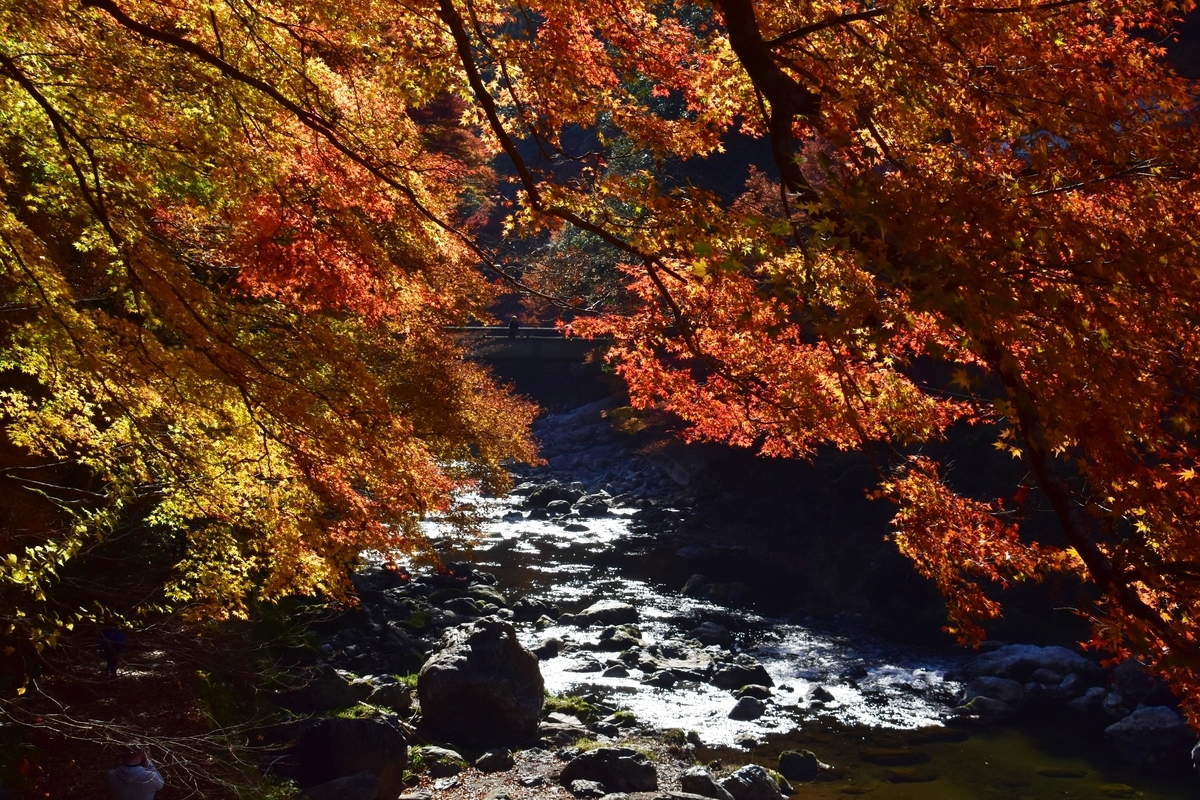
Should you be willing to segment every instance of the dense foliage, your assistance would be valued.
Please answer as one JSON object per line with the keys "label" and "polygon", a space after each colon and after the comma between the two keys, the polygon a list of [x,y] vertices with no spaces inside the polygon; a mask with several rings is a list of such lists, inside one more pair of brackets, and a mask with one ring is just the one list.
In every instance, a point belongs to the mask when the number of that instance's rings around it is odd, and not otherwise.
{"label": "dense foliage", "polygon": [[[9,582],[29,581],[123,504],[151,502],[151,520],[180,531],[189,544],[174,594],[204,600],[330,587],[338,563],[444,500],[453,485],[508,456],[528,457],[524,409],[499,393],[440,336],[439,325],[473,315],[490,294],[478,264],[515,282],[513,268],[485,244],[490,154],[505,153],[518,189],[504,234],[535,239],[558,263],[574,241],[593,264],[608,253],[626,283],[620,311],[576,323],[578,332],[615,335],[614,359],[640,405],[658,404],[691,422],[693,435],[755,447],[768,455],[811,456],[820,446],[867,449],[881,467],[879,494],[897,502],[896,544],[948,594],[953,632],[975,640],[999,606],[980,586],[1068,571],[1093,580],[1104,600],[1095,612],[1097,645],[1144,653],[1200,708],[1198,418],[1200,254],[1192,224],[1200,212],[1194,87],[1170,72],[1157,39],[1184,9],[1156,0],[715,1],[711,3],[449,0],[427,3],[166,3],[145,0],[37,4],[8,1],[3,8],[5,344],[11,379],[6,405],[9,442],[47,464],[71,459],[95,474],[103,504],[78,504],[72,533],[41,536],[59,550],[27,551],[12,537]],[[966,422],[998,425],[998,446],[1026,463],[1029,476],[1010,501],[960,497],[945,483],[942,466],[912,448]],[[678,165],[704,163],[737,137],[766,142],[776,176],[755,172],[735,204],[681,179]],[[1038,501],[1053,507],[1065,539],[1038,543],[1019,530],[1021,504]]]}
{"label": "dense foliage", "polygon": [[100,10],[71,2],[14,2],[0,9],[0,112],[3,134],[0,222],[6,499],[13,510],[4,530],[3,616],[12,640],[53,640],[62,625],[107,611],[77,606],[87,593],[64,594],[55,576],[135,520],[145,541],[175,554],[165,593],[141,601],[184,605],[197,615],[241,614],[248,601],[300,592],[342,593],[348,567],[365,548],[412,550],[423,544],[416,523],[427,512],[448,510],[453,490],[472,484],[504,484],[503,459],[534,457],[527,431],[533,408],[496,387],[442,330],[478,315],[494,295],[453,226],[466,224],[493,180],[484,147],[462,126],[452,70],[430,69],[439,33],[428,24],[383,23],[335,3],[274,10],[252,4],[179,7],[150,3]]}

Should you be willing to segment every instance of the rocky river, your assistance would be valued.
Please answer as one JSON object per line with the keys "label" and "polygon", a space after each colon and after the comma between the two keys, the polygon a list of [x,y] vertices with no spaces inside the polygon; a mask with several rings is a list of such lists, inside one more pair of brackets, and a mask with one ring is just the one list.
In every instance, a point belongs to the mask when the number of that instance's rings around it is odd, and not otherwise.
{"label": "rocky river", "polygon": [[[484,521],[482,536],[470,543],[434,519],[425,530],[444,560],[441,572],[412,568],[408,576],[371,568],[357,578],[362,604],[355,624],[333,627],[323,649],[340,677],[333,681],[339,701],[357,700],[411,714],[411,700],[387,676],[417,671],[444,632],[483,617],[511,622],[522,645],[534,653],[547,694],[557,698],[538,727],[542,748],[569,747],[576,742],[617,743],[633,731],[685,743],[689,755],[718,773],[752,762],[775,768],[783,751],[815,752],[814,781],[792,786],[799,796],[905,798],[1194,797],[1198,784],[1187,763],[1194,737],[1175,711],[1169,692],[1132,666],[1109,670],[1074,647],[992,643],[978,654],[945,644],[900,644],[863,614],[821,612],[779,603],[779,576],[767,576],[745,547],[716,536],[679,535],[693,520],[694,501],[671,462],[630,444],[610,426],[611,401],[601,401],[541,418],[536,427],[549,463],[517,473],[517,486],[505,497],[470,497]],[[315,684],[294,697],[296,710],[308,711]]]}

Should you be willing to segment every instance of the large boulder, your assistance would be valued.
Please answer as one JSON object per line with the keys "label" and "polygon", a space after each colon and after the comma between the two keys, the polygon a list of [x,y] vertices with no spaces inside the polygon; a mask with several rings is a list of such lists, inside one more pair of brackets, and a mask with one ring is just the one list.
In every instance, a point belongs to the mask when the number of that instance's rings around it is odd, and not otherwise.
{"label": "large boulder", "polygon": [[368,771],[363,771],[306,789],[300,793],[301,800],[375,800],[379,787],[379,777]]}
{"label": "large boulder", "polygon": [[536,735],[544,697],[544,683],[538,664],[538,658],[519,644],[513,625],[495,618],[484,618],[447,630],[418,675],[418,696],[422,713],[422,724],[433,738],[478,749],[522,743]]}
{"label": "large boulder", "polygon": [[1004,646],[975,658],[971,665],[971,670],[975,675],[1005,678],[1023,682],[1028,681],[1035,671],[1043,669],[1064,676],[1070,673],[1089,674],[1099,672],[1098,665],[1080,654],[1061,646],[1041,647],[1024,643]]}
{"label": "large boulder", "polygon": [[275,700],[278,705],[290,711],[301,714],[314,714],[351,706],[368,698],[375,689],[373,685],[348,672],[337,670],[327,665],[321,665],[305,677],[303,684],[293,689],[277,694]]}
{"label": "large boulder", "polygon": [[974,679],[968,684],[964,698],[965,702],[977,697],[985,697],[1002,701],[1011,707],[1016,707],[1023,701],[1025,693],[1023,685],[1011,679],[988,676],[981,676]]}
{"label": "large boulder", "polygon": [[704,766],[694,766],[680,774],[680,785],[683,792],[719,800],[735,800],[728,790],[716,782],[710,771]]}
{"label": "large boulder", "polygon": [[584,495],[583,491],[572,487],[562,486],[553,480],[527,495],[524,505],[528,509],[539,508],[544,508],[552,502],[559,501],[566,502],[569,506]]}
{"label": "large boulder", "polygon": [[791,781],[801,781],[805,782],[814,780],[820,772],[821,763],[813,752],[806,750],[789,750],[781,753],[778,759],[778,771],[787,779]]}
{"label": "large boulder", "polygon": [[374,796],[380,800],[395,798],[403,789],[403,778],[407,763],[407,743],[397,720],[390,717],[362,719],[324,718],[306,730],[293,750],[299,764],[301,785],[313,787],[363,772],[369,772],[378,777],[378,788]]}
{"label": "large boulder", "polygon": [[574,780],[590,780],[602,783],[608,792],[646,792],[658,790],[657,770],[644,754],[629,748],[616,748],[602,747],[583,753],[567,764],[560,776],[561,784],[569,787]]}
{"label": "large boulder", "polygon": [[1104,730],[1124,760],[1138,765],[1161,765],[1182,762],[1187,755],[1194,738],[1187,724],[1173,709],[1163,706],[1139,708],[1123,719]]}
{"label": "large boulder", "polygon": [[781,800],[783,796],[775,779],[761,766],[753,764],[743,767],[721,781],[721,785],[733,796],[734,800]]}
{"label": "large boulder", "polygon": [[711,682],[719,688],[736,689],[750,684],[768,687],[774,686],[774,681],[761,664],[726,663],[715,666]]}

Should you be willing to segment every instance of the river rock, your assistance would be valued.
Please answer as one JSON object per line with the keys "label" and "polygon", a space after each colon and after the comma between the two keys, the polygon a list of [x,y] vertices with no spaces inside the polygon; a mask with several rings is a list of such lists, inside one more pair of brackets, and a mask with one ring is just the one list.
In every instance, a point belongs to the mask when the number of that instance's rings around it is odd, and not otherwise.
{"label": "river rock", "polygon": [[644,685],[660,688],[671,688],[677,681],[677,677],[671,670],[658,670],[640,682]]}
{"label": "river rock", "polygon": [[1098,665],[1078,653],[1061,646],[1040,647],[1026,644],[1005,645],[975,658],[970,668],[975,675],[1007,678],[1022,682],[1026,682],[1036,670],[1045,669],[1063,675],[1073,672],[1082,674],[1097,673],[1099,669]]}
{"label": "river rock", "polygon": [[742,687],[735,691],[735,696],[739,699],[743,697],[751,697],[763,700],[769,699],[773,694],[770,688],[761,685],[749,684]]}
{"label": "river rock", "polygon": [[711,680],[712,684],[720,688],[736,689],[750,684],[769,687],[774,686],[773,680],[761,664],[724,663],[716,666]]}
{"label": "river rock", "polygon": [[572,795],[578,798],[582,798],[596,800],[605,796],[607,792],[603,784],[596,781],[586,780],[576,780],[571,782],[569,789]]}
{"label": "river rock", "polygon": [[556,500],[551,502],[545,507],[547,512],[553,516],[560,516],[569,514],[571,510],[571,504],[563,500]]}
{"label": "river rock", "polygon": [[721,786],[729,792],[735,800],[780,800],[783,796],[775,779],[761,765],[751,764],[743,767],[721,781]]}
{"label": "river rock", "polygon": [[1015,707],[1021,703],[1024,697],[1025,691],[1021,683],[1011,679],[988,676],[982,676],[974,679],[968,684],[964,698],[965,702],[977,697],[986,697],[1002,701],[1011,707]]}
{"label": "river rock", "polygon": [[591,780],[600,782],[610,791],[630,792],[655,791],[658,786],[656,769],[644,754],[629,748],[616,748],[602,747],[583,753],[566,765],[560,776],[560,782],[567,786],[576,780]]}
{"label": "river rock", "polygon": [[711,582],[707,577],[701,574],[693,574],[687,580],[681,590],[685,596],[700,597],[706,596]]}
{"label": "river rock", "polygon": [[482,772],[489,773],[507,771],[515,767],[515,761],[512,751],[507,748],[497,748],[484,752],[474,763],[475,768]]}
{"label": "river rock", "polygon": [[1173,693],[1165,682],[1146,671],[1145,667],[1135,658],[1128,658],[1115,667],[1112,672],[1112,680],[1115,689],[1120,695],[1124,704],[1132,708],[1140,704],[1148,706],[1171,705],[1174,701]]}
{"label": "river rock", "polygon": [[367,702],[375,706],[398,712],[407,712],[412,706],[411,691],[408,686],[401,683],[388,683],[377,687],[367,698]]}
{"label": "river rock", "polygon": [[750,720],[760,718],[765,712],[766,706],[763,700],[752,696],[744,696],[739,699],[728,715],[729,719],[740,720]]}
{"label": "river rock", "polygon": [[1090,687],[1083,696],[1073,699],[1067,705],[1076,711],[1085,712],[1095,711],[1100,709],[1107,693],[1106,689],[1102,687]]}
{"label": "river rock", "polygon": [[521,622],[533,622],[544,616],[553,619],[559,617],[559,610],[557,606],[548,600],[529,596],[524,596],[512,605],[515,620]]}
{"label": "river rock", "polygon": [[1003,701],[985,696],[976,696],[954,710],[960,713],[964,714],[995,719],[1005,718],[1015,713],[1015,709]]}
{"label": "river rock", "polygon": [[636,609],[630,604],[612,600],[602,600],[591,605],[575,616],[575,625],[588,626],[595,624],[610,625],[620,625],[637,622],[638,614]]}
{"label": "river rock", "polygon": [[497,606],[503,608],[508,606],[508,601],[504,594],[495,588],[485,584],[472,584],[467,591],[467,596],[475,600],[485,604],[489,603]]}
{"label": "river rock", "polygon": [[306,789],[300,793],[300,800],[375,800],[379,790],[379,777],[370,771],[364,771],[340,778]]}
{"label": "river rock", "polygon": [[681,788],[683,792],[719,800],[734,800],[733,795],[716,781],[709,770],[702,766],[694,766],[683,772],[679,777]]}
{"label": "river rock", "polygon": [[398,570],[376,565],[371,565],[351,576],[351,580],[358,592],[381,592],[391,589],[400,587],[408,584],[408,578]]}
{"label": "river rock", "polygon": [[313,714],[350,706],[367,699],[374,690],[372,684],[358,678],[351,673],[335,669],[327,665],[323,665],[308,676],[306,683],[301,687],[276,695],[276,703],[287,710],[301,714]]}
{"label": "river rock", "polygon": [[620,627],[612,626],[606,628],[601,632],[597,646],[599,650],[614,652],[625,651],[632,647],[641,645],[641,631],[634,625],[625,625]]}
{"label": "river rock", "polygon": [[732,643],[732,635],[728,629],[716,623],[710,621],[703,623],[689,632],[688,636],[705,646],[716,645],[725,647]]}
{"label": "river rock", "polygon": [[446,631],[418,676],[418,695],[422,711],[422,723],[437,739],[476,748],[518,744],[536,734],[544,697],[544,682],[535,656],[520,645],[511,624],[494,618],[485,618]]}
{"label": "river rock", "polygon": [[419,761],[425,766],[431,776],[435,778],[448,777],[460,773],[466,766],[466,761],[459,753],[453,750],[436,746],[429,745],[411,749],[409,755],[414,764]]}
{"label": "river rock", "polygon": [[554,480],[528,494],[524,504],[527,509],[544,508],[553,502],[565,502],[568,507],[582,496],[583,491],[560,485]]}
{"label": "river rock", "polygon": [[1163,706],[1138,708],[1128,716],[1105,729],[1106,733],[1124,760],[1139,765],[1161,764],[1182,759],[1195,738],[1182,718],[1173,709]]}
{"label": "river rock", "polygon": [[359,719],[328,718],[320,720],[302,735],[293,750],[300,765],[301,783],[314,786],[366,771],[378,776],[379,781],[376,798],[395,798],[403,789],[403,778],[407,763],[407,743],[396,718]]}
{"label": "river rock", "polygon": [[818,775],[821,763],[813,752],[806,750],[791,750],[782,752],[778,759],[778,770],[786,779],[805,782],[814,780]]}

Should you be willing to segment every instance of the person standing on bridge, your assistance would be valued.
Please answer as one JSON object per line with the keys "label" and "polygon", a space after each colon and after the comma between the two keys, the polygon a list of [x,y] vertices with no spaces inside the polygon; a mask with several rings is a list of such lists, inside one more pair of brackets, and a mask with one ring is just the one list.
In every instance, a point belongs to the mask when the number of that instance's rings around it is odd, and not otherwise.
{"label": "person standing on bridge", "polygon": [[508,338],[513,339],[517,338],[517,333],[519,329],[519,321],[517,317],[512,316],[508,325]]}

